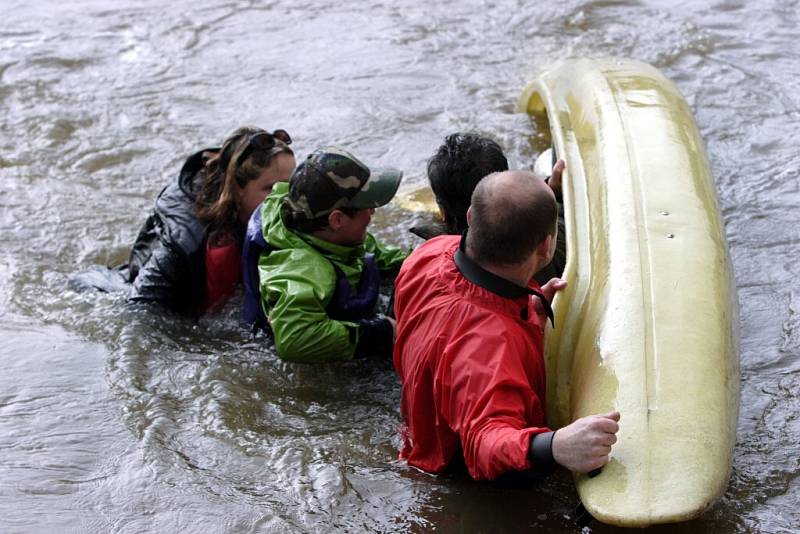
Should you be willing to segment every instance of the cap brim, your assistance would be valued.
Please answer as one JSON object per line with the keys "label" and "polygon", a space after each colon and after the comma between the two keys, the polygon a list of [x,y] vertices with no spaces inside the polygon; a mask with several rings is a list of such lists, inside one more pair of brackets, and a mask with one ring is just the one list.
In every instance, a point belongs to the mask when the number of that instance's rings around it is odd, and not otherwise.
{"label": "cap brim", "polygon": [[355,196],[346,203],[346,207],[357,208],[355,209],[376,208],[385,205],[395,196],[401,181],[403,173],[399,170],[395,169],[376,169],[371,172],[370,176]]}

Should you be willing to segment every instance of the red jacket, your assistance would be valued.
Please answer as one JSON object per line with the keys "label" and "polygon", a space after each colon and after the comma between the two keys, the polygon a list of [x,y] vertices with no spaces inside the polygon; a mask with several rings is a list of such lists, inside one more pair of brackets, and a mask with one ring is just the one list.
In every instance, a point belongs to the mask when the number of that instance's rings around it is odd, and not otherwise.
{"label": "red jacket", "polygon": [[[529,442],[533,434],[549,431],[545,426],[545,369],[542,355],[543,328],[529,296],[513,299],[503,298],[465,279],[455,265],[453,256],[459,245],[459,236],[440,236],[421,245],[405,262],[396,280],[395,307],[397,319],[397,338],[394,350],[394,364],[402,382],[401,412],[405,422],[401,456],[411,465],[432,473],[442,472],[450,463],[460,443],[469,473],[475,479],[494,479],[507,471],[521,471],[531,467],[528,457]],[[540,289],[533,281],[531,288]]]}
{"label": "red jacket", "polygon": [[240,247],[233,236],[228,236],[227,238],[218,240],[212,244],[212,238],[206,242],[205,259],[206,285],[205,297],[201,311],[205,312],[216,308],[223,304],[233,293],[242,280],[242,261]]}

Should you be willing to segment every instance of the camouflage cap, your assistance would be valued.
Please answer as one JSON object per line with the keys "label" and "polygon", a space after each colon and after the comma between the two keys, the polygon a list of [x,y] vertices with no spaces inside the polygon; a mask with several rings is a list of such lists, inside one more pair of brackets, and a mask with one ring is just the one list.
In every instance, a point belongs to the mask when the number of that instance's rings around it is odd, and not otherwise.
{"label": "camouflage cap", "polygon": [[297,217],[312,220],[326,215],[336,209],[345,207],[358,209],[379,207],[386,204],[393,198],[400,184],[402,172],[394,169],[385,169],[372,171],[349,152],[335,147],[324,147],[313,152],[296,168],[289,181],[288,205]]}

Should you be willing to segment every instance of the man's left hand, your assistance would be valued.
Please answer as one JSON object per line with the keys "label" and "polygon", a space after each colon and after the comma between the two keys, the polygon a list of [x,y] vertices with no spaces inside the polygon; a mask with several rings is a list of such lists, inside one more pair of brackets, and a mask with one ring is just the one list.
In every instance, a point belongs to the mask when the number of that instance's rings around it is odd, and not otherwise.
{"label": "man's left hand", "polygon": [[548,301],[552,302],[556,292],[557,292],[563,289],[567,286],[567,281],[563,279],[559,278],[551,278],[542,288],[542,292],[548,300]]}
{"label": "man's left hand", "polygon": [[547,182],[554,194],[558,202],[562,202],[562,177],[565,166],[564,160],[559,159],[554,166],[550,175],[547,180]]}
{"label": "man's left hand", "polygon": [[[552,303],[554,297],[557,292],[563,289],[567,286],[567,281],[560,278],[551,278],[542,288],[542,293],[549,302]],[[533,305],[538,314],[543,316],[545,313],[544,308],[538,298]]]}

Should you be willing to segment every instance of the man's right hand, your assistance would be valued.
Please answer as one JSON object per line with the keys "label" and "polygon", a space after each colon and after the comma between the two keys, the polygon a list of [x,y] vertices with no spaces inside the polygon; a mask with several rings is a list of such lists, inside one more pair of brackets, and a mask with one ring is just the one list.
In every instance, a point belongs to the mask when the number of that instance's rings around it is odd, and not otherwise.
{"label": "man's right hand", "polygon": [[605,414],[588,416],[578,419],[569,425],[558,430],[553,437],[552,446],[553,457],[557,463],[572,471],[585,473],[601,467],[608,462],[611,446],[617,441],[616,434],[619,429],[620,414],[617,410]]}

